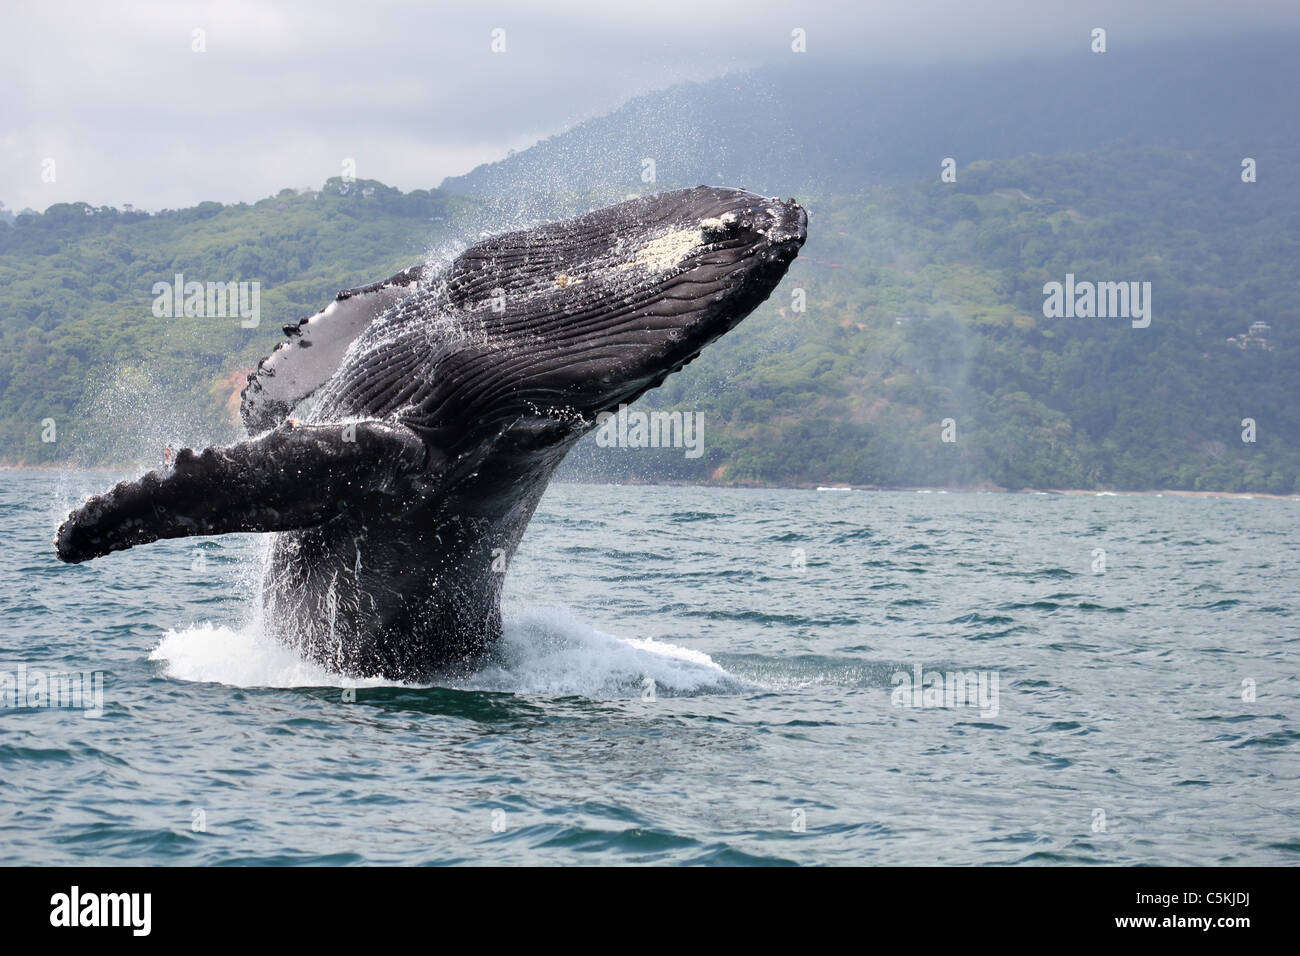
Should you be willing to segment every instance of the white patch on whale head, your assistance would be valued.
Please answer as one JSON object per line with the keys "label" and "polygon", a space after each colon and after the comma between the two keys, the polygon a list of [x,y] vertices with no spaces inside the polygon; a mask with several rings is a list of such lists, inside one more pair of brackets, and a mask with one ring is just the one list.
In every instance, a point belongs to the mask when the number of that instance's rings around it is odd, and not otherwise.
{"label": "white patch on whale head", "polygon": [[619,270],[640,266],[654,272],[662,272],[676,266],[705,242],[703,227],[671,230],[648,242],[638,250],[632,260],[619,266]]}
{"label": "white patch on whale head", "polygon": [[707,218],[701,221],[701,226],[705,231],[722,229],[725,226],[734,223],[737,219],[736,213],[731,212],[727,212],[718,217]]}

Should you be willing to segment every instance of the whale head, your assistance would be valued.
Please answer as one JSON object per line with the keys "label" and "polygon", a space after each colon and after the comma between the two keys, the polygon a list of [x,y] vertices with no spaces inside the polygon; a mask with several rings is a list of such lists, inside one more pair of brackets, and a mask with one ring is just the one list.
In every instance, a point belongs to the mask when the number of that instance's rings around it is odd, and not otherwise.
{"label": "whale head", "polygon": [[704,347],[736,326],[773,292],[806,239],[806,211],[792,200],[765,198],[745,191],[699,188],[628,203],[621,212],[632,226],[613,230],[612,250],[593,262],[593,292],[618,305],[603,316],[604,347],[620,351],[617,360],[596,363],[601,371],[584,384],[580,379],[586,368],[556,368],[583,414],[630,402],[699,355]]}
{"label": "whale head", "polygon": [[[441,432],[452,421],[463,440],[467,421],[489,430],[513,430],[537,444],[570,443],[595,424],[598,415],[631,402],[694,359],[711,342],[735,327],[773,292],[806,239],[807,213],[794,201],[762,197],[745,190],[699,187],[630,200],[574,219],[490,239],[463,252],[450,267],[434,294],[442,298],[436,309],[416,298],[397,310],[390,320],[409,329],[434,311],[443,317],[438,352],[429,362],[430,388],[402,414],[405,424]],[[384,408],[355,408],[356,413],[383,414]]]}

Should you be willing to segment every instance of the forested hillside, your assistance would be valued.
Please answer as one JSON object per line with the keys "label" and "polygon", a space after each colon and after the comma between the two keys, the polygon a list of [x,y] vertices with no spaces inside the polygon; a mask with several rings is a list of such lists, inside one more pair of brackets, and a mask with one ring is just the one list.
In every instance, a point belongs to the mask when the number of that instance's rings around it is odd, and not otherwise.
{"label": "forested hillside", "polygon": [[[219,440],[233,434],[232,399],[245,373],[280,338],[279,325],[317,311],[339,290],[385,277],[420,260],[450,234],[467,202],[432,191],[401,192],[374,182],[332,180],[320,191],[287,190],[253,205],[207,202],[193,208],[152,214],[76,204],[53,205],[42,215],[19,215],[12,225],[0,223],[0,334],[5,344],[0,363],[0,456],[6,463],[127,461],[157,454],[162,442],[171,438],[189,442]],[[153,311],[155,282],[173,283],[176,274],[201,283],[242,280],[260,282],[260,324],[249,329],[239,317],[156,317]],[[56,442],[42,441],[46,420],[54,420]]]}
{"label": "forested hillside", "polygon": [[[1284,492],[1300,490],[1300,417],[1297,413],[1300,207],[1279,185],[1243,184],[1229,156],[1145,148],[1091,155],[1028,156],[959,168],[956,182],[878,186],[855,195],[810,197],[810,240],[775,299],[644,402],[645,407],[702,412],[705,454],[692,460],[680,450],[579,448],[567,473],[613,478],[939,486],[1174,488]],[[396,271],[477,220],[472,202],[433,191],[403,194],[374,183],[333,183],[319,193],[288,192],[250,206],[204,205],[155,215],[63,205],[0,227],[0,317],[7,346],[0,369],[0,427],[6,463],[148,458],[163,440],[216,441],[233,435],[233,400],[245,372],[279,337],[279,324],[315,310],[336,290]],[[248,330],[235,318],[156,318],[151,285],[178,272],[197,279],[260,279],[262,324]],[[1151,282],[1152,322],[1142,329],[1123,319],[1044,318],[1043,286],[1068,274],[1098,281]],[[1247,349],[1225,342],[1259,320],[1272,326],[1264,347]],[[59,441],[42,443],[42,420],[58,422]],[[1243,417],[1256,421],[1256,442],[1241,441]],[[1263,156],[1265,171],[1295,157]]]}
{"label": "forested hillside", "polygon": [[[318,310],[337,290],[380,279],[427,256],[442,257],[478,237],[635,195],[704,182],[796,195],[810,210],[810,239],[773,300],[642,402],[644,408],[700,413],[704,450],[603,448],[584,440],[563,473],[609,479],[1027,488],[1161,488],[1288,493],[1300,491],[1300,199],[1294,185],[1300,164],[1300,48],[1291,36],[1143,48],[1116,41],[1112,52],[993,64],[937,67],[835,66],[811,55],[744,75],[661,90],[432,189],[405,193],[372,181],[330,181],[320,190],[287,190],[252,205],[211,203],[153,214],[64,203],[37,214],[0,209],[0,461],[12,464],[154,462],[164,441],[201,444],[235,437],[237,397],[247,371],[279,341],[281,325]],[[252,328],[237,315],[154,315],[155,284],[183,281],[259,283],[260,323]],[[1150,319],[1046,317],[1044,285],[1077,281],[1150,287]]]}
{"label": "forested hillside", "polygon": [[[696,461],[665,451],[624,452],[623,458],[585,448],[583,466],[611,476],[633,474],[753,481],[892,485],[1300,491],[1299,308],[1300,206],[1283,185],[1244,184],[1224,156],[1138,149],[1089,156],[1025,157],[961,169],[956,183],[876,188],[856,196],[810,200],[811,238],[776,301],[646,401],[665,407],[706,410],[706,454]],[[1043,286],[1069,273],[1087,281],[1150,281],[1152,305],[1149,327],[1114,318],[1045,318]],[[1239,344],[1256,320],[1272,326],[1265,339]],[[1255,442],[1242,442],[1243,418],[1255,420]],[[793,288],[806,290],[806,313],[794,311]],[[944,419],[952,419],[951,442],[941,441]]]}

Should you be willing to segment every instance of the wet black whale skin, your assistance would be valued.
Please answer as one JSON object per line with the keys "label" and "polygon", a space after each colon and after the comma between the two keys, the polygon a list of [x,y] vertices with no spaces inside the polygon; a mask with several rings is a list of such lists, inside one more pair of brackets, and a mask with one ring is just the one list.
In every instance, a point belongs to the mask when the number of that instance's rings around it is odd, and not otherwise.
{"label": "wet black whale skin", "polygon": [[[709,342],[729,331],[772,293],[806,238],[807,217],[799,205],[738,190],[699,187],[629,201],[573,219],[496,237],[468,248],[442,273],[420,275],[410,294],[366,326],[331,379],[320,388],[308,422],[292,421],[287,407],[258,402],[256,372],[243,396],[247,424],[261,434],[231,446],[179,452],[171,471],[154,471],[84,502],[59,528],[55,542],[60,559],[76,563],[164,538],[244,532],[273,532],[262,588],[264,625],[317,662],[351,675],[413,680],[470,667],[501,633],[500,593],[506,567],[556,466],[601,413],[630,402],[694,359]],[[412,269],[386,282],[413,281]]]}

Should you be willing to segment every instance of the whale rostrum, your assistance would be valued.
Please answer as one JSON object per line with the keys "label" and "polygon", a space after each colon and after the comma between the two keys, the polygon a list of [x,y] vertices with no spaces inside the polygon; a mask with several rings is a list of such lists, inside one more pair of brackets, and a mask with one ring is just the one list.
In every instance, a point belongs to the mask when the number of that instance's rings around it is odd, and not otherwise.
{"label": "whale rostrum", "polygon": [[[444,268],[422,265],[370,286],[341,293],[325,310],[285,328],[285,338],[248,378],[240,409],[251,438],[231,446],[179,451],[170,470],[157,470],[86,500],[59,527],[54,545],[62,561],[80,562],[164,538],[244,532],[273,533],[262,581],[263,624],[306,657],[346,675],[408,680],[471,668],[501,632],[500,595],[505,571],[554,469],[600,414],[630,403],[695,358],[707,344],[732,329],[773,292],[806,238],[807,215],[799,205],[734,189],[696,187],[628,201],[569,220],[497,236],[469,247]],[[309,398],[301,419],[288,417]]]}

